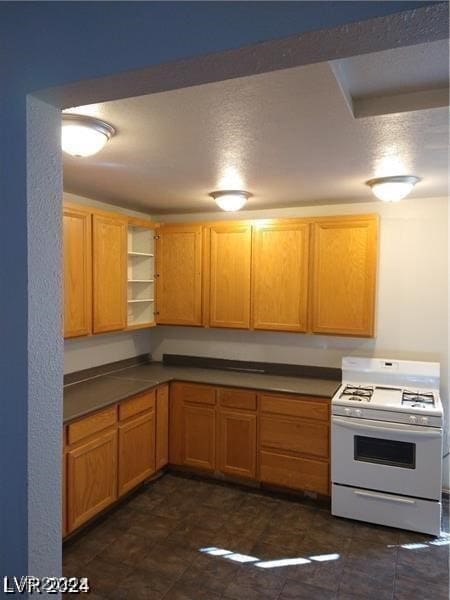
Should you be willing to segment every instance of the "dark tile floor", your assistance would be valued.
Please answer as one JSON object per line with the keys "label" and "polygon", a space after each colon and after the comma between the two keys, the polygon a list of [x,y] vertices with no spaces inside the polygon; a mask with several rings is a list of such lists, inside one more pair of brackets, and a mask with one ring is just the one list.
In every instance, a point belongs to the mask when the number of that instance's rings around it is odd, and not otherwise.
{"label": "dark tile floor", "polygon": [[213,482],[167,473],[157,481],[147,486],[99,523],[65,545],[63,555],[64,575],[69,576],[87,576],[90,581],[92,599],[205,600],[309,600],[348,599],[449,600],[449,564],[448,501],[443,522],[443,534],[438,538],[336,518],[325,507]]}

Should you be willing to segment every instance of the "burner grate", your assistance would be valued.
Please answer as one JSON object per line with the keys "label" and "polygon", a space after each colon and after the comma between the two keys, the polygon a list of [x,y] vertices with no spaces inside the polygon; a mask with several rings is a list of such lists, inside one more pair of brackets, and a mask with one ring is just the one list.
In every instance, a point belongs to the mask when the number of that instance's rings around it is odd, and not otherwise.
{"label": "burner grate", "polygon": [[370,386],[361,386],[347,385],[341,393],[340,397],[350,396],[357,397],[368,400],[372,397],[374,389]]}
{"label": "burner grate", "polygon": [[406,390],[402,392],[402,404],[426,404],[434,406],[435,402],[433,393],[425,392],[416,392]]}

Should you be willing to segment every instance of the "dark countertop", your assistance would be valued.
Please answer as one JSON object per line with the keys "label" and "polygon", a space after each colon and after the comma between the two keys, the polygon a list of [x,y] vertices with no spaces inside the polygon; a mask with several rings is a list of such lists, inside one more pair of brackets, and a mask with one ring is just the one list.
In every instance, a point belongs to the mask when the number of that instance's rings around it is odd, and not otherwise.
{"label": "dark countertop", "polygon": [[308,395],[322,397],[331,398],[341,382],[319,379],[271,375],[249,372],[213,369],[189,367],[166,366],[161,363],[152,363],[132,367],[120,370],[84,381],[64,386],[64,423],[99,409],[118,402],[155,386],[174,380],[268,391]]}

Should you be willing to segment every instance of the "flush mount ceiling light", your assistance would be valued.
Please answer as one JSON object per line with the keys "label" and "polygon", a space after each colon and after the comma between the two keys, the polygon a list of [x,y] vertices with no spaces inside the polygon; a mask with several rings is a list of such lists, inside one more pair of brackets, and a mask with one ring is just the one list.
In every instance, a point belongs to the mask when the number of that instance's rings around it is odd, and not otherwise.
{"label": "flush mount ceiling light", "polygon": [[252,196],[249,192],[238,190],[225,190],[223,191],[216,191],[209,194],[215,201],[218,206],[224,211],[233,212],[241,209],[246,203],[248,198]]}
{"label": "flush mount ceiling light", "polygon": [[63,113],[62,118],[62,147],[63,151],[73,156],[80,157],[85,157],[93,155],[100,151],[115,133],[115,129],[107,123],[101,120],[88,116],[70,113]]}
{"label": "flush mount ceiling light", "polygon": [[385,202],[397,202],[406,197],[420,180],[420,178],[415,176],[390,176],[371,179],[365,183],[371,188],[374,195],[381,200]]}

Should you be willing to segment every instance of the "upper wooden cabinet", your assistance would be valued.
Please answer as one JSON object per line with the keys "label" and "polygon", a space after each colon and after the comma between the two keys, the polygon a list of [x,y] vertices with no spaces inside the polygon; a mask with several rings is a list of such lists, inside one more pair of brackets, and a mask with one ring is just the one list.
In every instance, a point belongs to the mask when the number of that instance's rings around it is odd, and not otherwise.
{"label": "upper wooden cabinet", "polygon": [[234,224],[218,225],[211,226],[210,231],[209,290],[209,325],[213,327],[223,327],[247,329],[250,325],[250,292],[251,270],[251,225],[235,223]]}
{"label": "upper wooden cabinet", "polygon": [[374,332],[375,296],[377,259],[378,218],[374,215],[362,216],[337,217],[317,220],[313,225],[314,247],[312,282],[312,329],[314,333],[360,336],[372,336]]}
{"label": "upper wooden cabinet", "polygon": [[67,205],[63,211],[63,236],[64,258],[64,337],[68,338],[90,334],[92,327],[91,302],[91,215],[90,211],[79,207],[74,207]]}
{"label": "upper wooden cabinet", "polygon": [[127,239],[127,221],[118,217],[104,214],[93,214],[93,329],[94,333],[124,329],[127,324],[126,308],[127,300],[126,273]]}
{"label": "upper wooden cabinet", "polygon": [[159,229],[157,248],[157,323],[161,324],[202,325],[202,226],[193,225],[177,226],[167,225]]}
{"label": "upper wooden cabinet", "polygon": [[92,208],[67,204],[64,209],[64,249],[65,337],[70,337],[151,326],[158,324],[317,333],[369,337],[374,335],[378,223],[378,215],[342,216],[318,218],[165,225],[160,227],[152,222]]}
{"label": "upper wooden cabinet", "polygon": [[256,329],[305,332],[307,327],[308,277],[309,255],[309,223],[289,220],[263,225],[255,225],[253,229],[253,261],[252,270],[253,282],[252,325]]}
{"label": "upper wooden cabinet", "polygon": [[63,210],[64,280],[64,337],[68,338],[123,329],[135,329],[155,325],[154,254],[155,224],[148,220],[101,211],[87,206],[65,203]]}

